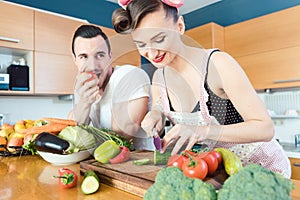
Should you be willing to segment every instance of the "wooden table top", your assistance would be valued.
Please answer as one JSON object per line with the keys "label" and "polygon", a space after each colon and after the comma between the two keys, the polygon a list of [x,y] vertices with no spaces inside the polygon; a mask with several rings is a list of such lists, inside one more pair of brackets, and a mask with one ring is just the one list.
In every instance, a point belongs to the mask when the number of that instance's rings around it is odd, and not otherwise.
{"label": "wooden table top", "polygon": [[[39,156],[35,156],[27,155],[29,156],[13,157],[0,157],[0,200],[26,200],[30,199],[35,200],[72,200],[76,199],[85,200],[95,200],[99,199],[104,200],[114,199],[133,200],[141,200],[142,198],[104,184],[101,184],[100,189],[94,194],[88,195],[84,195],[81,190],[80,186],[83,178],[80,174],[80,168],[79,164],[75,164],[64,166],[55,166],[45,161]],[[59,187],[57,179],[52,178],[53,175],[58,175],[57,170],[62,167],[67,167],[75,171],[79,177],[79,179],[76,187],[67,189],[62,189]]]}
{"label": "wooden table top", "polygon": [[[74,164],[65,166],[75,171],[79,177],[79,180],[76,187],[68,189],[63,189],[59,188],[58,182],[59,181],[51,177],[58,174],[57,170],[62,166],[54,166],[45,161],[39,156],[30,156],[10,157],[0,157],[0,194],[1,200],[25,200],[29,199],[36,200],[34,199],[51,200],[72,200],[76,199],[85,200],[95,200],[99,199],[104,200],[116,199],[131,200],[141,200],[142,198],[124,191],[102,184],[101,185],[99,190],[95,194],[85,195],[81,192],[80,186],[83,178],[80,174],[80,168],[79,164]],[[300,180],[292,180],[295,184],[296,188],[291,194],[294,200],[300,200]]]}

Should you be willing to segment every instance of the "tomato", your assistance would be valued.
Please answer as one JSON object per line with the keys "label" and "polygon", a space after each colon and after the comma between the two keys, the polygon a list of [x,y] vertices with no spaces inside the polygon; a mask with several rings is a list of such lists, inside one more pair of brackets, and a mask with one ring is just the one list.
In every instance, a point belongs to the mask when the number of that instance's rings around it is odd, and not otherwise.
{"label": "tomato", "polygon": [[182,166],[184,162],[188,159],[188,157],[181,155],[175,155],[177,154],[173,155],[168,159],[168,166],[174,166],[179,168],[182,169]]}
{"label": "tomato", "polygon": [[200,153],[196,156],[201,158],[207,163],[208,167],[208,174],[211,175],[217,170],[219,163],[218,165],[218,161],[217,159],[214,155],[209,152],[204,152]]}
{"label": "tomato", "polygon": [[120,152],[120,153],[113,158],[112,158],[108,161],[112,164],[120,163],[123,162],[127,161],[130,157],[130,152],[128,148],[124,146],[120,146],[121,151]]}
{"label": "tomato", "polygon": [[196,153],[192,151],[188,150],[184,150],[182,153],[183,155],[186,154],[191,155],[189,156],[194,156]]}
{"label": "tomato", "polygon": [[218,161],[218,164],[221,164],[222,162],[222,155],[220,154],[221,153],[213,150],[209,152],[211,153],[210,154],[214,155],[214,157],[216,157]]}
{"label": "tomato", "polygon": [[208,172],[208,166],[206,162],[202,159],[198,157],[191,157],[185,161],[182,167],[182,170],[184,174],[188,177],[193,178],[197,178],[203,180],[206,176]]}
{"label": "tomato", "polygon": [[97,78],[96,74],[93,72],[86,72],[86,73],[91,75],[91,77],[84,82],[87,82]]}

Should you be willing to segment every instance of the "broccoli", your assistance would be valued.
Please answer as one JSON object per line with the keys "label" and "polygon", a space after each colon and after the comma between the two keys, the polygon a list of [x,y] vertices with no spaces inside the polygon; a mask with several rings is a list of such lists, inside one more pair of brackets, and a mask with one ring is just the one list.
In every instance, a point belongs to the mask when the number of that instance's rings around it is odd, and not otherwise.
{"label": "broccoli", "polygon": [[147,191],[144,197],[144,200],[203,200],[216,200],[217,198],[216,192],[214,188],[211,184],[203,182],[199,179],[193,179],[186,177],[180,169],[176,167],[165,167],[159,171],[156,177],[155,182]]}
{"label": "broccoli", "polygon": [[290,191],[294,188],[294,184],[290,180],[285,178],[279,174],[271,171],[257,164],[251,164],[244,167],[244,169],[235,174],[231,176],[226,180],[221,188],[218,193],[218,200],[241,200],[239,199],[256,200],[258,199],[263,200],[274,200],[272,199],[281,200],[287,200],[292,199],[290,195]]}

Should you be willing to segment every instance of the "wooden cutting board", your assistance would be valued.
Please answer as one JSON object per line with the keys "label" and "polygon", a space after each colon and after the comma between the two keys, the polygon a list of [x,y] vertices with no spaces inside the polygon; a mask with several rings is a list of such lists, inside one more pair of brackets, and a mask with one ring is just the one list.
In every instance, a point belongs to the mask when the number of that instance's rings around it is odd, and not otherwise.
{"label": "wooden cutting board", "polygon": [[[86,170],[92,170],[96,172],[99,177],[101,182],[111,186],[117,188],[139,196],[143,197],[148,188],[155,182],[155,178],[159,170],[167,165],[154,165],[153,158],[153,152],[131,152],[130,159],[126,162],[118,164],[102,164],[93,159],[87,160],[80,162],[80,171],[82,175]],[[213,177],[207,177],[204,181],[210,183],[215,186],[216,190],[220,188],[227,177],[227,175],[224,170],[220,168],[216,172]],[[147,158],[151,159],[151,164],[138,166],[133,164],[134,160],[142,159]]]}

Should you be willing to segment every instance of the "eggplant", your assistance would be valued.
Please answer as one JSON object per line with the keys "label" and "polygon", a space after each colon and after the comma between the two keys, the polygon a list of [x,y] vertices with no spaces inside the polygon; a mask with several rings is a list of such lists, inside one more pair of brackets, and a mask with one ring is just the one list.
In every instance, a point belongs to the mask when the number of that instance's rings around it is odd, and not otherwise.
{"label": "eggplant", "polygon": [[36,150],[40,151],[53,153],[58,154],[64,154],[69,151],[72,147],[73,145],[66,140],[61,138],[57,136],[46,132],[41,132],[36,138],[34,142],[34,146]]}

